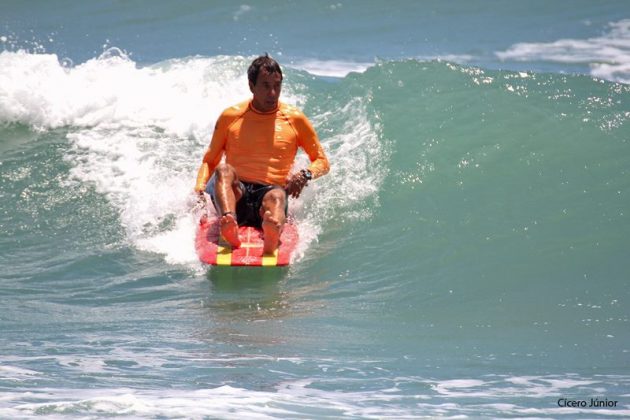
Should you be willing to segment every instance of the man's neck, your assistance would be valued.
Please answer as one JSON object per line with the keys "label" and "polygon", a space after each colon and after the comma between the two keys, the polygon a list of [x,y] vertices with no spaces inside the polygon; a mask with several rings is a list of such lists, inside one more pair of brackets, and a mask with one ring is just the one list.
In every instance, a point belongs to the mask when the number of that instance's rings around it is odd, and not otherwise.
{"label": "man's neck", "polygon": [[250,108],[256,113],[261,114],[272,114],[276,112],[277,112],[280,107],[280,102],[278,102],[278,105],[272,110],[266,111],[262,111],[256,108],[252,99],[249,104]]}

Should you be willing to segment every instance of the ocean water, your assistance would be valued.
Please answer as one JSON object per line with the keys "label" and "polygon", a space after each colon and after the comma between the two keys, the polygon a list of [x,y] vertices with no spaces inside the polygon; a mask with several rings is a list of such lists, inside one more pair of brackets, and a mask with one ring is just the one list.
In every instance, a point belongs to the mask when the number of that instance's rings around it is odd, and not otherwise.
{"label": "ocean water", "polygon": [[[630,418],[630,172],[630,4],[626,1],[408,1],[254,2],[32,1],[1,0],[0,13],[0,418]],[[253,57],[267,51],[285,67],[284,101],[300,106],[314,123],[333,166],[329,175],[314,182],[290,207],[299,224],[301,239],[293,264],[287,269],[209,268],[198,263],[193,244],[198,214],[192,192],[197,169],[221,109],[250,96],[244,72]],[[300,154],[296,168],[308,161]]]}

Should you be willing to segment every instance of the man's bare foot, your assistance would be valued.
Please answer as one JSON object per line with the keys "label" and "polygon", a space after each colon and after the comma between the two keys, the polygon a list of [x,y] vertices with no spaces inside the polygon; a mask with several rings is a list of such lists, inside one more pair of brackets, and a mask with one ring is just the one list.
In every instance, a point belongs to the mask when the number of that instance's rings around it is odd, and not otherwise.
{"label": "man's bare foot", "polygon": [[238,247],[242,244],[238,236],[238,225],[236,219],[232,213],[228,213],[221,217],[220,223],[221,229],[221,234],[229,244],[233,247]]}
{"label": "man's bare foot", "polygon": [[263,216],[262,228],[263,232],[263,239],[264,243],[263,248],[263,255],[273,255],[278,247],[280,235],[281,227],[281,223],[272,217],[272,213],[270,211],[266,211]]}

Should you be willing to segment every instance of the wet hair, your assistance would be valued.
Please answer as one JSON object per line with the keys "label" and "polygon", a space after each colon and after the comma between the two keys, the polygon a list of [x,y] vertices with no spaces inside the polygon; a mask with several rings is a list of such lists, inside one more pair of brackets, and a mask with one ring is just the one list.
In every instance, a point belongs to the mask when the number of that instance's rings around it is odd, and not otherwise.
{"label": "wet hair", "polygon": [[265,72],[269,74],[276,73],[280,74],[282,80],[283,76],[282,71],[279,64],[266,53],[264,55],[260,56],[253,61],[249,67],[247,73],[249,82],[255,85],[257,81],[258,76],[261,71]]}

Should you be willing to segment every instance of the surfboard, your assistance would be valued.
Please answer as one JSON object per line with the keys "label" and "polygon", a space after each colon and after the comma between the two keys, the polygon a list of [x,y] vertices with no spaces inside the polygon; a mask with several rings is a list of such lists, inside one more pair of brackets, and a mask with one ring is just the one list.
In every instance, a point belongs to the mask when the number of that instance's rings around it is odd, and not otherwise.
{"label": "surfboard", "polygon": [[239,226],[239,237],[242,243],[240,247],[232,248],[220,234],[220,223],[218,218],[202,216],[197,230],[195,247],[200,261],[207,264],[218,266],[285,266],[290,264],[291,256],[298,243],[298,234],[297,227],[289,221],[284,225],[281,235],[279,247],[273,255],[263,256],[263,243],[262,230],[247,226]]}

